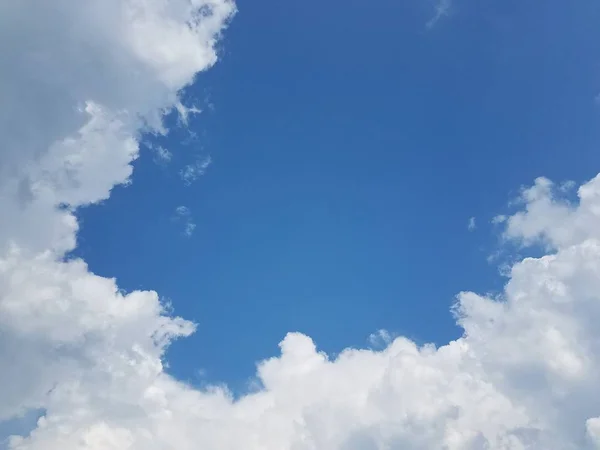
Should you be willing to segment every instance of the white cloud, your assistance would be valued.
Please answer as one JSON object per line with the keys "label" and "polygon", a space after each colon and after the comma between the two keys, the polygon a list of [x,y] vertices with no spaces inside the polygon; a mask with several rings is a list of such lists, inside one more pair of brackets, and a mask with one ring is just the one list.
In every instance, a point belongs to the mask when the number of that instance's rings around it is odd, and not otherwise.
{"label": "white cloud", "polygon": [[209,155],[209,157],[197,159],[196,161],[186,166],[180,171],[180,175],[185,184],[189,186],[200,177],[204,174],[209,165],[211,164],[212,160]]}
{"label": "white cloud", "polygon": [[186,217],[190,215],[191,213],[190,209],[188,207],[184,206],[178,206],[176,209],[176,214],[181,217]]}
{"label": "white cloud", "polygon": [[126,428],[129,415],[125,393],[122,412],[112,399],[122,394],[113,388],[126,379],[134,396],[147,389],[134,384],[161,373],[160,357],[170,339],[190,334],[195,327],[187,321],[167,316],[155,292],[121,293],[114,281],[91,274],[82,260],[62,261],[64,254],[76,245],[77,222],[72,209],[108,198],[113,186],[128,182],[132,169],[130,164],[138,155],[138,140],[141,130],[165,131],[160,117],[179,102],[178,91],[216,61],[215,40],[235,8],[228,0],[57,0],[50,2],[25,0],[0,3],[0,37],[5,44],[0,49],[3,69],[0,73],[0,200],[3,218],[0,222],[0,421],[16,417],[31,409],[47,411],[34,436],[11,445],[16,448],[70,449],[57,434],[72,431],[73,449],[108,448],[99,443],[76,441],[81,434],[106,432],[106,439],[119,439],[122,433],[110,431],[114,420]]}
{"label": "white cloud", "polygon": [[178,206],[175,211],[177,219],[184,222],[184,236],[190,237],[193,233],[196,228],[196,224],[193,222],[190,209],[185,206]]}
{"label": "white cloud", "polygon": [[196,224],[192,222],[187,222],[185,225],[184,234],[189,237],[191,236],[196,228]]}
{"label": "white cloud", "polygon": [[192,114],[198,114],[203,112],[195,106],[187,107],[181,102],[176,102],[175,107],[179,115],[179,119],[183,125],[187,125],[189,122],[189,116]]}
{"label": "white cloud", "polygon": [[381,329],[376,332],[371,334],[368,340],[371,345],[375,347],[387,347],[393,340],[394,336],[388,331],[384,329]]}
{"label": "white cloud", "polygon": [[[600,229],[597,225],[600,214],[600,175],[581,187],[576,191],[580,201],[576,206],[558,195],[564,192],[564,185],[556,187],[551,181],[545,178],[538,178],[533,186],[522,191],[520,202],[526,205],[524,210],[507,219],[505,237],[521,240],[526,245],[537,243],[545,244],[550,249],[558,249],[567,247],[581,241],[586,237],[593,238],[600,238]],[[567,189],[573,188],[567,184]]]}
{"label": "white cloud", "polygon": [[476,228],[476,219],[475,217],[471,217],[468,222],[467,227],[468,231],[474,231]]}
{"label": "white cloud", "polygon": [[507,216],[502,214],[500,215],[498,215],[492,218],[491,223],[494,225],[500,225],[504,223],[507,219]]}
{"label": "white cloud", "polygon": [[[257,376],[262,388],[235,401],[222,387],[199,391],[167,376],[160,359],[172,339],[192,334],[195,326],[184,319],[171,317],[155,292],[122,293],[114,280],[97,276],[80,260],[62,261],[64,254],[76,245],[77,222],[71,209],[107,198],[113,185],[128,182],[142,125],[161,130],[160,113],[178,103],[177,90],[215,61],[213,42],[234,7],[223,0],[56,0],[52,2],[23,1],[0,3],[0,36],[7,45],[1,46],[0,104],[0,199],[4,214],[0,226],[0,420],[10,419],[30,410],[46,411],[30,435],[10,438],[12,450],[194,450],[198,449],[313,450],[439,449],[540,450],[590,449],[600,445],[600,400],[596,392],[600,377],[600,206],[600,182],[597,178],[579,187],[580,204],[558,201],[549,181],[542,179],[523,193],[521,212],[505,218],[506,236],[526,245],[544,241],[552,254],[515,263],[501,298],[489,298],[467,292],[459,294],[454,311],[465,335],[443,347],[419,346],[404,337],[395,338],[381,351],[349,349],[334,359],[318,351],[309,337],[291,332],[281,344],[281,356],[259,363]],[[200,14],[211,6],[213,15]]]}
{"label": "white cloud", "polygon": [[165,148],[159,145],[157,146],[152,148],[155,154],[155,161],[159,164],[165,164],[169,163],[172,159],[173,155],[172,152]]}

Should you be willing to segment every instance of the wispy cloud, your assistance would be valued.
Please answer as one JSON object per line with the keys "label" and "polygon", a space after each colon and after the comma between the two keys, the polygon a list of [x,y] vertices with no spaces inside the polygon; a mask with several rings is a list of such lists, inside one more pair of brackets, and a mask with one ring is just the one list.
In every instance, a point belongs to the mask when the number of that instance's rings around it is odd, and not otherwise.
{"label": "wispy cloud", "polygon": [[177,206],[175,210],[177,216],[181,217],[188,216],[190,213],[190,211],[188,207],[184,206]]}
{"label": "wispy cloud", "polygon": [[187,126],[189,122],[189,117],[192,115],[199,114],[203,111],[195,106],[188,107],[184,105],[181,101],[180,101],[175,104],[175,108],[179,115],[179,119],[182,125]]}
{"label": "wispy cloud", "polygon": [[498,225],[503,224],[507,219],[507,217],[508,216],[500,214],[502,215],[497,215],[492,218],[491,223],[494,225]]}
{"label": "wispy cloud", "polygon": [[368,339],[369,344],[376,348],[384,348],[388,346],[393,341],[396,336],[384,329],[381,329],[376,332],[371,334]]}
{"label": "wispy cloud", "polygon": [[467,227],[468,231],[473,231],[475,230],[477,226],[476,223],[476,219],[475,217],[471,217],[468,222]]}
{"label": "wispy cloud", "polygon": [[183,181],[186,185],[190,185],[205,173],[206,170],[212,161],[211,156],[206,156],[208,157],[198,159],[194,162],[184,167],[180,172],[180,176]]}
{"label": "wispy cloud", "polygon": [[184,223],[184,230],[183,234],[189,238],[193,233],[196,228],[196,224],[194,223],[192,218],[191,211],[187,206],[179,206],[175,209],[176,219]]}
{"label": "wispy cloud", "polygon": [[435,5],[435,9],[434,16],[427,22],[426,26],[429,30],[436,25],[442,18],[448,15],[452,4],[452,0],[438,0],[437,4]]}
{"label": "wispy cloud", "polygon": [[162,164],[166,164],[170,162],[172,160],[173,154],[167,149],[159,145],[154,148],[155,156],[155,161]]}
{"label": "wispy cloud", "polygon": [[147,141],[143,143],[146,148],[151,152],[152,158],[155,163],[159,165],[164,166],[168,164],[172,161],[173,157],[173,153],[166,148],[161,145],[151,142]]}

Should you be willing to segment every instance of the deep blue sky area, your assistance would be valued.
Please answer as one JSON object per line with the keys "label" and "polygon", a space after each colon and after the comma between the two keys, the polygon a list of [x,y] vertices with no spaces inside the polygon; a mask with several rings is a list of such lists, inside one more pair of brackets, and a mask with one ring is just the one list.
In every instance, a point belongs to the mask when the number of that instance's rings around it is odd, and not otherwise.
{"label": "deep blue sky area", "polygon": [[[79,251],[98,274],[116,277],[123,289],[154,289],[172,301],[176,313],[199,324],[196,335],[176,343],[167,356],[172,373],[191,382],[225,382],[239,390],[253,373],[255,361],[277,354],[277,344],[289,330],[308,333],[321,349],[335,353],[348,346],[366,346],[368,335],[382,328],[424,342],[445,343],[461,334],[448,310],[460,290],[497,291],[505,281],[485,258],[498,248],[498,231],[488,223],[493,216],[507,211],[507,202],[537,176],[582,181],[595,175],[598,169],[600,66],[600,4],[596,1],[454,0],[447,15],[427,29],[436,6],[427,0],[298,2],[238,0],[239,11],[220,45],[220,62],[187,90],[183,99],[207,108],[184,129],[171,120],[172,133],[164,138],[145,139],[174,153],[170,164],[156,164],[149,149],[144,148],[130,186],[116,189],[111,200],[83,211]],[[187,187],[177,174],[182,167],[207,153],[214,159],[205,175]],[[191,237],[182,236],[183,224],[174,219],[176,206],[187,206],[197,227]],[[477,230],[469,233],[466,223],[476,216]]]}

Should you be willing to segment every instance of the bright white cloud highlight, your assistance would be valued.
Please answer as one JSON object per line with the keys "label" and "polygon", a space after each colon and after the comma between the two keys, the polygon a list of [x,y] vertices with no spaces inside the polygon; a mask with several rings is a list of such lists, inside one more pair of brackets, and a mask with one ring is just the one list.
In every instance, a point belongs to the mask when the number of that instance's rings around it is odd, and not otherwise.
{"label": "bright white cloud highlight", "polygon": [[[122,293],[113,281],[91,274],[82,260],[61,262],[64,254],[75,247],[78,226],[73,208],[108,198],[113,186],[129,182],[132,161],[138,157],[138,139],[142,131],[165,132],[162,122],[163,113],[180,106],[178,92],[216,61],[215,43],[235,8],[229,0],[58,0],[50,2],[25,0],[0,3],[0,56],[4,67],[0,75],[0,198],[3,218],[0,222],[0,422],[37,408],[47,411],[34,434],[26,439],[12,439],[9,447],[23,449],[126,449],[131,418],[144,417],[143,406],[134,405],[147,394],[148,383],[162,373],[161,355],[170,339],[191,334],[195,326],[184,320],[167,316],[155,292]],[[153,448],[134,441],[133,448]]]}
{"label": "bright white cloud highlight", "polygon": [[523,190],[520,201],[526,206],[524,210],[507,219],[506,237],[520,239],[526,245],[538,242],[546,245],[552,249],[560,248],[575,244],[586,238],[600,238],[600,229],[597,225],[600,217],[600,179],[596,178],[590,182],[580,187],[577,192],[580,201],[576,206],[564,199],[564,191],[572,188],[572,184],[556,186],[549,180],[545,178],[538,178],[533,187]]}
{"label": "bright white cloud highlight", "polygon": [[582,185],[576,205],[558,200],[549,180],[541,179],[523,193],[521,211],[504,219],[505,236],[527,245],[544,241],[551,253],[539,259],[528,258],[515,264],[503,293],[497,299],[466,292],[459,294],[454,311],[465,335],[443,347],[419,346],[407,339],[379,332],[382,351],[349,349],[334,359],[318,351],[310,337],[291,332],[281,343],[281,355],[259,363],[257,376],[262,388],[235,401],[222,387],[198,391],[166,375],[161,360],[170,340],[193,333],[194,324],[169,315],[155,292],[123,293],[113,280],[93,275],[82,260],[63,261],[64,254],[76,245],[77,222],[72,209],[107,198],[114,185],[128,182],[142,129],[162,130],[162,112],[181,104],[176,92],[216,61],[214,42],[234,9],[227,0],[58,0],[51,2],[23,0],[0,3],[0,35],[3,69],[0,73],[0,199],[4,214],[0,226],[0,421],[35,409],[46,411],[30,435],[12,438],[6,443],[12,450],[322,450],[430,449],[549,450],[600,448],[600,330],[600,177]]}

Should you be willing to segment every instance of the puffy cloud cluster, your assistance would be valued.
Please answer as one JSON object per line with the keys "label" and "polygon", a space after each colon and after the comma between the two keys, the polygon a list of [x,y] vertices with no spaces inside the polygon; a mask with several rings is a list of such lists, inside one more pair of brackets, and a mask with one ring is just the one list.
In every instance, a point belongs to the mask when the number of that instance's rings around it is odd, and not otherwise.
{"label": "puffy cloud cluster", "polygon": [[565,196],[575,186],[570,182],[557,186],[547,179],[542,177],[535,180],[534,186],[523,191],[520,201],[524,206],[524,210],[508,218],[499,216],[497,221],[507,221],[505,236],[509,238],[521,240],[526,245],[538,242],[543,244],[550,249],[563,248],[577,243],[589,238],[600,238],[600,230],[597,226],[600,215],[600,199],[599,180],[595,179],[579,188],[577,192],[580,201],[575,205],[565,200]]}
{"label": "puffy cloud cluster", "polygon": [[128,181],[138,150],[138,135],[145,130],[162,131],[161,116],[168,109],[181,107],[178,91],[216,60],[214,44],[235,9],[229,0],[22,0],[0,3],[0,57],[4,64],[0,77],[0,195],[4,218],[0,221],[0,422],[36,409],[45,412],[30,435],[12,437],[3,445],[13,450],[186,450],[207,449],[306,450],[461,449],[559,450],[600,448],[600,330],[600,177],[580,186],[578,204],[559,201],[550,182],[542,179],[523,193],[521,212],[506,218],[506,237],[527,244],[544,242],[550,254],[515,263],[503,293],[495,299],[467,292],[459,294],[454,312],[465,335],[443,347],[425,346],[383,332],[378,335],[386,345],[382,351],[348,349],[334,359],[318,351],[309,337],[291,333],[281,342],[281,355],[258,364],[259,389],[235,401],[224,388],[197,390],[170,377],[160,362],[170,340],[193,333],[194,324],[168,314],[155,292],[122,293],[114,281],[92,274],[82,260],[64,260],[65,253],[76,246],[77,224],[73,208],[108,198],[112,187]]}

